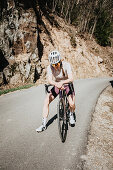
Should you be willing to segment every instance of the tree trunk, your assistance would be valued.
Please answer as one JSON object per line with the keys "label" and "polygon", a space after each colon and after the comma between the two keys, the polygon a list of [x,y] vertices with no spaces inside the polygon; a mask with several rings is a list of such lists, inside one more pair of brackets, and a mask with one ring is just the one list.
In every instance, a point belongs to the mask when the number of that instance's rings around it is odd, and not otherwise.
{"label": "tree trunk", "polygon": [[69,0],[67,3],[67,8],[65,16],[65,22],[68,14],[69,14],[70,2]]}
{"label": "tree trunk", "polygon": [[90,40],[92,38],[96,25],[97,21],[97,17],[95,17],[95,19],[94,23],[90,37]]}

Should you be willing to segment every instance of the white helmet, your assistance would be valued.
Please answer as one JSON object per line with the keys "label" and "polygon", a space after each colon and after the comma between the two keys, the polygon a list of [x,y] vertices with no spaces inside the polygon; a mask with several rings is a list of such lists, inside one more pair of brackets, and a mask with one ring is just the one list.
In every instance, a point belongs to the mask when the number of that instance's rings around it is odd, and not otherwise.
{"label": "white helmet", "polygon": [[49,57],[49,62],[52,64],[56,64],[57,63],[61,60],[60,53],[57,51],[53,51],[50,53],[48,59]]}

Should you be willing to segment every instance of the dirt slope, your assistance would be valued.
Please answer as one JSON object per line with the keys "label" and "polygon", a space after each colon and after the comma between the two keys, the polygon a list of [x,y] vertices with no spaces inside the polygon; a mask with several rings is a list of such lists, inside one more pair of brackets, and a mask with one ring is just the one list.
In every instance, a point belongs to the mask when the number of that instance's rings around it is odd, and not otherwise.
{"label": "dirt slope", "polygon": [[[90,35],[86,34],[84,35],[80,35],[75,27],[64,22],[65,21],[61,18],[52,14],[48,14],[48,17],[43,15],[41,19],[41,24],[36,24],[38,23],[36,14],[32,9],[26,10],[21,10],[21,16],[19,19],[19,12],[15,7],[11,6],[8,10],[12,12],[11,18],[7,13],[3,14],[10,20],[9,22],[4,19],[0,26],[1,30],[1,39],[2,41],[0,46],[3,52],[3,59],[8,59],[5,67],[1,68],[0,77],[0,83],[1,89],[6,88],[10,88],[14,86],[19,86],[27,83],[31,83],[36,82],[36,84],[45,83],[46,77],[46,69],[48,65],[48,54],[53,50],[57,49],[61,54],[62,59],[69,61],[72,65],[73,69],[74,79],[100,77],[104,77],[113,76],[113,47],[103,47],[99,46],[93,38],[91,40],[89,39]],[[9,27],[10,22],[15,25],[16,29],[10,28]],[[9,43],[9,39],[10,40],[12,44]],[[8,83],[8,85],[3,85]],[[16,18],[16,20],[13,19]]]}
{"label": "dirt slope", "polygon": [[55,17],[56,21],[58,22],[59,26],[57,27],[53,25],[49,24],[48,20],[43,16],[43,20],[45,25],[47,26],[47,30],[49,31],[49,34],[46,33],[46,31],[42,31],[41,36],[40,35],[42,44],[43,42],[44,47],[42,59],[41,63],[43,68],[43,72],[40,81],[41,82],[45,81],[46,68],[49,63],[48,62],[48,53],[52,50],[56,49],[60,51],[62,58],[65,59],[71,63],[73,67],[74,74],[74,78],[77,79],[82,78],[97,77],[101,77],[112,76],[112,69],[111,71],[112,65],[110,68],[106,63],[106,59],[108,55],[111,56],[113,55],[113,50],[111,47],[107,48],[100,47],[95,41],[94,39],[90,40],[89,39],[88,35],[81,36],[77,34],[76,28],[72,27],[72,25],[66,25],[62,19],[58,17]]}

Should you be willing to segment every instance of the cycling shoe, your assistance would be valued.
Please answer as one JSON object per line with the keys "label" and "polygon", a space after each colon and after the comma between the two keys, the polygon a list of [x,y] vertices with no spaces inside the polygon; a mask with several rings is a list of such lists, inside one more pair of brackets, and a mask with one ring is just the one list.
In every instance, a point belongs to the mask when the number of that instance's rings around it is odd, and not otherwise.
{"label": "cycling shoe", "polygon": [[47,129],[47,127],[42,125],[40,127],[36,129],[36,132],[41,132]]}

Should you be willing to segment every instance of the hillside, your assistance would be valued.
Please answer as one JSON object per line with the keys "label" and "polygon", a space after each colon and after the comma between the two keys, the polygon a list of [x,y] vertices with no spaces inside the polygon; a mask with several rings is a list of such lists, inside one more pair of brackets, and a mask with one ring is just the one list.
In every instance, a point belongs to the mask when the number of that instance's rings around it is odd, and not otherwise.
{"label": "hillside", "polygon": [[[62,58],[68,61],[72,64],[74,73],[74,78],[77,79],[82,78],[99,77],[112,76],[112,65],[113,63],[112,58],[113,54],[112,50],[113,50],[111,47],[102,47],[96,43],[96,42],[92,37],[91,41],[88,36],[90,36],[88,34],[82,35],[78,34],[76,28],[71,25],[66,25],[66,23],[60,18],[56,16],[54,16],[55,20],[58,22],[59,26],[57,29],[55,26],[53,28],[48,22],[44,16],[43,18],[44,22],[48,29],[50,33],[50,34],[49,38],[48,35],[44,32],[41,33],[41,41],[44,45],[45,48],[44,48],[42,60],[42,64],[44,68],[49,64],[48,61],[48,53],[52,50],[56,49],[60,51]],[[53,41],[54,45],[51,43],[51,39]],[[45,76],[45,69],[43,73]]]}
{"label": "hillside", "polygon": [[2,19],[0,23],[0,33],[1,37],[0,44],[0,64],[0,82],[1,88],[9,88],[13,86],[19,86],[25,84],[34,83],[38,84],[40,83],[44,83],[46,78],[46,68],[48,64],[48,55],[51,50],[57,49],[61,53],[62,59],[69,61],[72,65],[75,79],[83,78],[112,76],[113,70],[113,47],[103,47],[97,44],[94,38],[90,39],[90,35],[87,33],[83,34],[79,34],[76,27],[66,23],[63,19],[52,13],[46,12],[46,15],[40,14],[40,10],[38,5],[36,9],[31,8],[25,9],[21,6],[18,8],[15,7],[14,1],[9,1],[7,8],[7,10],[3,10],[3,15]]}

